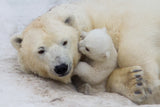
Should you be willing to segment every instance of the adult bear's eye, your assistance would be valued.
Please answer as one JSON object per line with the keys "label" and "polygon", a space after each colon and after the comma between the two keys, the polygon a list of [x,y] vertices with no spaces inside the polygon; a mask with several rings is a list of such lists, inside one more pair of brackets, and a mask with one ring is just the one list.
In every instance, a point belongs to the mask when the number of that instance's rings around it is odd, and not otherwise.
{"label": "adult bear's eye", "polygon": [[38,53],[40,54],[44,54],[45,52],[45,48],[43,47],[39,47]]}
{"label": "adult bear's eye", "polygon": [[64,41],[63,44],[63,46],[66,46],[68,43],[68,41]]}

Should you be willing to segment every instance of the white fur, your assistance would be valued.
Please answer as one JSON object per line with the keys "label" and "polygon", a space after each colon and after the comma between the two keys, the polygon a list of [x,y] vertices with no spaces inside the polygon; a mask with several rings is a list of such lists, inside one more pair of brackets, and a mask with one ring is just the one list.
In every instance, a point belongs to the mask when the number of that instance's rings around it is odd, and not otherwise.
{"label": "white fur", "polygon": [[[138,88],[135,82],[137,82],[135,78],[133,73],[129,72],[141,67],[144,74],[142,83],[147,84],[146,87],[152,89],[160,83],[159,81],[160,67],[160,0],[83,0],[83,3],[72,4],[68,4],[57,6],[50,11],[33,21],[23,32],[20,37],[18,36],[12,39],[12,44],[17,50],[20,63],[23,67],[25,71],[31,71],[43,77],[51,78],[57,80],[67,83],[69,82],[72,75],[72,72],[78,62],[80,57],[77,46],[80,34],[80,32],[85,31],[89,31],[93,29],[98,28],[106,27],[107,30],[113,41],[115,47],[118,53],[118,66],[121,67],[112,73],[109,80],[107,89],[113,92],[119,93],[129,98],[135,102],[142,102],[146,96],[145,89],[144,85]],[[49,64],[45,61],[36,56],[38,47],[44,45],[48,50],[52,49],[58,46],[58,53],[63,54],[62,56],[67,53],[66,59],[70,59],[72,63],[72,68],[69,74],[65,76],[61,77],[55,75],[50,70]],[[67,49],[62,47],[61,43],[64,39],[68,40],[69,46]],[[48,62],[52,62],[57,63],[57,60],[56,60],[50,56]],[[22,38],[23,42],[17,44],[16,40],[19,38]],[[136,90],[143,92],[141,95],[134,94]],[[65,21],[69,16],[71,19],[69,23],[65,23]],[[133,76],[128,76],[129,73]],[[49,53],[53,55],[52,51]]]}
{"label": "white fur", "polygon": [[[117,65],[117,53],[111,38],[110,37],[107,33],[105,28],[101,29],[96,29],[91,31],[87,33],[82,32],[84,33],[81,35],[85,35],[82,37],[85,37],[83,41],[82,39],[79,44],[79,49],[81,53],[89,58],[90,59],[86,62],[79,62],[79,63],[76,68],[74,73],[82,78],[85,82],[89,83],[92,87],[97,89],[97,91],[105,91],[105,86],[107,78]],[[86,49],[87,47],[89,50],[88,52]],[[91,93],[93,92],[89,92],[87,93]],[[90,89],[89,91],[91,91]]]}

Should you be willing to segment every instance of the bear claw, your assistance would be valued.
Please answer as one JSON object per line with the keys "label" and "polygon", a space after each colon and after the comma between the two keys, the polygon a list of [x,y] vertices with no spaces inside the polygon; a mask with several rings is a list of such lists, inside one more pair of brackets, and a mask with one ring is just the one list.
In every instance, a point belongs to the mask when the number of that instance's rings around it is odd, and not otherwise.
{"label": "bear claw", "polygon": [[139,72],[143,70],[140,69],[136,69],[136,70],[131,71],[133,72]]}
{"label": "bear claw", "polygon": [[142,76],[140,75],[135,75],[136,78],[140,78]]}
{"label": "bear claw", "polygon": [[143,84],[144,83],[140,82],[136,84],[139,86],[142,86]]}
{"label": "bear claw", "polygon": [[137,91],[136,89],[135,94],[142,94],[142,92],[138,90]]}

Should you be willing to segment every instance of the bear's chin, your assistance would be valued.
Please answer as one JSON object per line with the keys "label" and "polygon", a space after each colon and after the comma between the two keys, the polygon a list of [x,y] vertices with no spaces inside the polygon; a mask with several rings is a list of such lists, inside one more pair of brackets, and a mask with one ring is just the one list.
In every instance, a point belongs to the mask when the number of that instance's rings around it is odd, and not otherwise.
{"label": "bear's chin", "polygon": [[62,74],[56,74],[55,72],[51,71],[48,72],[48,78],[50,78],[56,81],[58,81],[66,84],[71,83],[71,78],[73,70],[73,66],[71,67],[70,67],[66,73]]}

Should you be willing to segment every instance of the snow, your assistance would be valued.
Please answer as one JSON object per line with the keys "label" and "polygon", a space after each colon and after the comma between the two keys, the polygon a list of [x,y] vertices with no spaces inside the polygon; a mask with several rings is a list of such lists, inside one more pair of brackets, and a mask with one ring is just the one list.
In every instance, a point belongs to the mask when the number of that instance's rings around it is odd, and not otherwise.
{"label": "snow", "polygon": [[22,31],[25,27],[28,24],[34,19],[47,11],[52,7],[58,4],[74,1],[76,0],[0,0],[0,24],[1,22],[0,31],[0,73],[1,71],[0,80],[0,107],[56,107],[95,107],[118,106],[137,106],[126,98],[115,93],[99,93],[91,96],[82,94],[77,92],[71,84],[66,85],[52,80],[42,78],[32,74],[27,74],[21,71],[19,64],[17,62],[17,53],[10,43],[10,37],[14,34]]}

